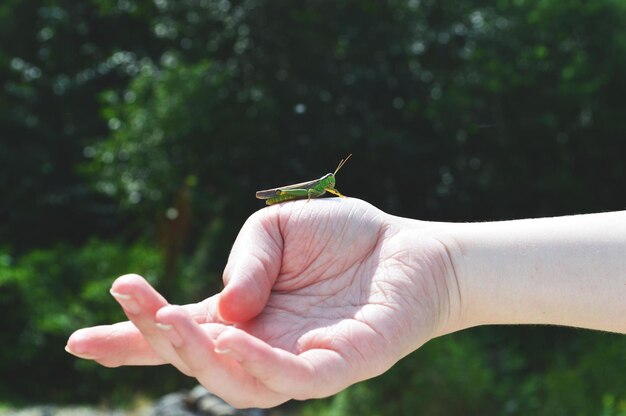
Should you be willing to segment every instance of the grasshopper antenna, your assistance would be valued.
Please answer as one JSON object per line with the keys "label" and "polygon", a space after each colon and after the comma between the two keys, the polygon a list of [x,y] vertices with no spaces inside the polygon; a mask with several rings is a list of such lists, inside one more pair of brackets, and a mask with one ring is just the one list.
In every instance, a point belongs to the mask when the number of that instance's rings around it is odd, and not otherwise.
{"label": "grasshopper antenna", "polygon": [[336,169],[333,174],[334,175],[336,175],[338,171],[339,171],[352,155],[353,154],[349,154],[346,158],[341,160],[338,165]]}

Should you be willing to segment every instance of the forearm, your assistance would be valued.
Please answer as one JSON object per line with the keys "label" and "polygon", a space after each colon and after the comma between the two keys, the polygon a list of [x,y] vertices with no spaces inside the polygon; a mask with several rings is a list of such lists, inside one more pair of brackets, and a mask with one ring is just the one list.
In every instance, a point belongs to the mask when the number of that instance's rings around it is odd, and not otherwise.
{"label": "forearm", "polygon": [[455,224],[445,228],[443,240],[450,255],[460,293],[459,318],[453,325],[458,329],[485,324],[554,324],[626,333],[626,211],[610,213],[487,223]]}

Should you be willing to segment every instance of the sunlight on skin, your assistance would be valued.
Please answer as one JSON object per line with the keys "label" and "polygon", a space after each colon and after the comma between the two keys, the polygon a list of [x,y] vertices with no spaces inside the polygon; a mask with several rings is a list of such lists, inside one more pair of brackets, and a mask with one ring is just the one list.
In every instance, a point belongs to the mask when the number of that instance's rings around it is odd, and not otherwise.
{"label": "sunlight on skin", "polygon": [[309,202],[299,201],[272,206],[255,213],[244,225],[234,245],[224,273],[225,290],[201,304],[173,307],[140,276],[126,275],[117,279],[111,290],[132,323],[82,329],[73,334],[68,343],[69,351],[84,358],[93,359],[106,366],[172,364],[185,374],[195,377],[206,387],[237,407],[271,407],[292,398],[304,399],[331,395],[356,382],[379,374],[441,331],[441,314],[448,315],[448,299],[440,299],[440,294],[450,291],[440,287],[452,284],[441,245],[436,239],[413,232],[419,227],[418,221],[410,228],[365,202],[351,198],[331,198]]}
{"label": "sunlight on skin", "polygon": [[171,305],[139,275],[124,275],[115,281],[110,292],[123,308],[130,321],[78,330],[68,339],[67,352],[96,361],[105,366],[172,364],[236,407],[272,407],[291,399],[305,399],[329,396],[354,383],[378,375],[434,337],[477,325],[535,323],[565,325],[626,333],[626,284],[626,212],[494,223],[460,224],[426,222],[391,216],[356,198],[330,198],[312,201],[297,201],[274,205],[252,215],[243,226],[235,242],[224,273],[224,290],[200,303],[181,306]]}

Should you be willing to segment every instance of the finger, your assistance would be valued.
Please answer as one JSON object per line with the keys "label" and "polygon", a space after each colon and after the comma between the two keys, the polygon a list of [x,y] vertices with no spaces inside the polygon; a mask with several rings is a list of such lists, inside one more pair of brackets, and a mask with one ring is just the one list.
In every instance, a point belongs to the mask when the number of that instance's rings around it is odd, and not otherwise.
{"label": "finger", "polygon": [[248,219],[242,228],[233,246],[224,274],[225,287],[221,294],[219,304],[219,313],[222,319],[231,322],[244,322],[258,315],[266,305],[272,287],[277,277],[281,267],[283,244],[282,237],[280,233],[277,208],[271,207],[257,212]]}
{"label": "finger", "polygon": [[134,274],[130,274],[119,277],[112,285],[111,293],[120,304],[128,317],[141,333],[154,352],[156,352],[165,362],[169,362],[185,374],[189,374],[189,370],[184,363],[178,357],[171,344],[160,329],[156,326],[155,317],[158,310],[169,304],[143,277]]}
{"label": "finger", "polygon": [[160,328],[166,333],[180,358],[190,370],[190,374],[195,377],[210,391],[216,394],[237,408],[254,407],[272,407],[287,401],[289,397],[276,393],[245,372],[236,361],[215,352],[215,338],[228,327],[220,324],[210,324],[200,325],[192,319],[183,308],[176,306],[169,306],[160,310],[157,315]]}
{"label": "finger", "polygon": [[192,317],[197,323],[225,323],[219,316],[217,309],[220,294],[216,294],[200,302],[192,304],[184,305],[182,306]]}
{"label": "finger", "polygon": [[273,347],[261,340],[239,329],[229,328],[218,336],[216,343],[216,351],[239,362],[242,368],[270,389],[296,399],[303,400],[329,396],[339,391],[356,380],[350,380],[351,373],[347,362],[338,352],[327,349],[311,349],[297,355],[282,349]]}
{"label": "finger", "polygon": [[116,367],[124,365],[158,365],[166,363],[150,346],[138,329],[129,321],[108,325],[99,326],[77,330],[68,339],[66,351],[81,358],[94,360],[107,367]]}
{"label": "finger", "polygon": [[[76,330],[69,338],[66,347],[66,351],[81,358],[94,360],[107,367],[116,367],[124,365],[158,365],[167,363],[152,348],[142,334],[132,322],[127,321],[109,325],[104,325]],[[215,322],[216,317],[217,295],[202,302],[183,306],[197,323]]]}

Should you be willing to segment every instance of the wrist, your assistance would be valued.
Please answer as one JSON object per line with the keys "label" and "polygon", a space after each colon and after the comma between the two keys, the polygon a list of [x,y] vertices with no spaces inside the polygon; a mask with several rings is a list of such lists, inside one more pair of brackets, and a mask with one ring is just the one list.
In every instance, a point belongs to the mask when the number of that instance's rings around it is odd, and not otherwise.
{"label": "wrist", "polygon": [[408,255],[413,261],[407,264],[412,267],[412,282],[406,295],[417,308],[412,312],[421,316],[427,312],[426,319],[429,323],[422,325],[418,330],[418,339],[415,344],[416,348],[423,344],[424,330],[425,325],[430,329],[428,339],[433,338],[457,331],[462,329],[463,308],[462,295],[456,270],[453,261],[451,248],[454,244],[449,235],[450,230],[456,224],[422,221],[398,217],[393,217],[395,229],[401,230],[403,244],[406,248]]}
{"label": "wrist", "polygon": [[498,253],[489,253],[488,247],[496,248],[488,244],[484,229],[480,223],[447,223],[438,229],[437,238],[445,248],[458,289],[458,315],[448,324],[448,333],[454,332],[481,325],[502,323],[499,301],[501,297],[495,284],[499,279],[488,279],[489,272],[496,273],[493,267],[485,266],[491,261],[487,259],[497,257]]}

